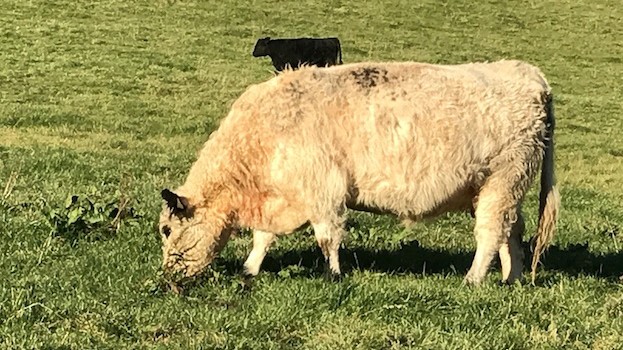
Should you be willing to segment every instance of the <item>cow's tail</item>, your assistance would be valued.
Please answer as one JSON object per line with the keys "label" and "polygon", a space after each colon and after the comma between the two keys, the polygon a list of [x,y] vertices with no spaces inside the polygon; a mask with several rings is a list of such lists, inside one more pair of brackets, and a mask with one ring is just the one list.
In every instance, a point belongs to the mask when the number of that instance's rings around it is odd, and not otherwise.
{"label": "cow's tail", "polygon": [[554,156],[554,138],[555,120],[552,93],[548,93],[545,97],[546,121],[546,134],[544,142],[544,153],[541,170],[541,187],[539,201],[539,218],[537,231],[532,240],[532,248],[533,254],[531,268],[531,273],[532,283],[534,283],[536,275],[536,269],[540,261],[540,256],[551,242],[554,236],[560,208],[560,195],[555,185]]}
{"label": "cow's tail", "polygon": [[343,64],[342,58],[342,54],[341,45],[338,39],[337,41],[337,46],[338,52],[339,64]]}

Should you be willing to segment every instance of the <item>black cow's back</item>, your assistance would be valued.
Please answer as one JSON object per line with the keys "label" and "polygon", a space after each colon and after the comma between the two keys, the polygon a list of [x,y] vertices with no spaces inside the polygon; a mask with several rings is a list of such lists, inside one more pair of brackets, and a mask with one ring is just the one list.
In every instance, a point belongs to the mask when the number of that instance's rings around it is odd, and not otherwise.
{"label": "black cow's back", "polygon": [[330,66],[338,64],[342,64],[340,43],[338,38],[297,38],[295,39],[272,39],[267,42],[267,52],[271,59],[276,70],[281,71],[288,65],[295,69],[303,65]]}

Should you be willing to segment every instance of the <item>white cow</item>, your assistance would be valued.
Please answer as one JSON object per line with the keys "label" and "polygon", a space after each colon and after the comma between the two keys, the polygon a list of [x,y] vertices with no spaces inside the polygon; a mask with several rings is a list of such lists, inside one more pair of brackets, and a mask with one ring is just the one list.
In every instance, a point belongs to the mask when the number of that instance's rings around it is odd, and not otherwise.
{"label": "white cow", "polygon": [[307,67],[296,71],[288,71],[263,83],[251,86],[234,103],[228,115],[205,144],[185,183],[175,191],[163,190],[161,195],[166,202],[160,220],[165,270],[193,277],[213,260],[234,231],[242,227],[254,229],[253,248],[245,264],[246,273],[256,275],[271,243],[277,235],[287,234],[308,223],[312,225],[319,245],[333,273],[339,274],[338,249],[344,233],[343,226],[347,208],[396,215],[406,220],[417,220],[451,211],[474,210],[477,251],[465,281],[476,285],[483,280],[496,254],[501,258],[503,280],[511,282],[522,276],[523,256],[520,246],[524,225],[521,208],[524,196],[541,166],[541,187],[538,229],[534,239],[533,276],[540,255],[554,235],[560,200],[554,177],[554,118],[551,89],[537,67],[518,61],[457,65],[438,65],[410,62],[348,64],[326,68]]}

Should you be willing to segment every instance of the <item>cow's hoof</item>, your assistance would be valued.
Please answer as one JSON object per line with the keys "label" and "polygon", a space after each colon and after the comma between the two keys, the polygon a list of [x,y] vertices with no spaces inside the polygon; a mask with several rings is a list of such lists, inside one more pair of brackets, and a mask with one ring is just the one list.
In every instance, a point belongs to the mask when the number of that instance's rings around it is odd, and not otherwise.
{"label": "cow's hoof", "polygon": [[245,273],[240,274],[240,279],[239,284],[243,292],[244,291],[249,291],[252,287],[256,279],[256,276],[251,274]]}
{"label": "cow's hoof", "polygon": [[330,271],[326,271],[323,275],[325,280],[329,282],[336,283],[340,282],[343,280],[343,276],[342,274],[338,274]]}
{"label": "cow's hoof", "polygon": [[245,282],[252,282],[256,277],[256,275],[248,273],[249,272],[242,272],[240,276],[241,280]]}
{"label": "cow's hoof", "polygon": [[525,282],[523,277],[518,277],[514,278],[510,278],[506,280],[501,280],[499,283],[499,285],[510,286],[517,285],[515,284],[521,285]]}
{"label": "cow's hoof", "polygon": [[464,285],[471,286],[479,286],[482,282],[482,278],[476,278],[474,277],[469,274],[464,278],[463,283]]}

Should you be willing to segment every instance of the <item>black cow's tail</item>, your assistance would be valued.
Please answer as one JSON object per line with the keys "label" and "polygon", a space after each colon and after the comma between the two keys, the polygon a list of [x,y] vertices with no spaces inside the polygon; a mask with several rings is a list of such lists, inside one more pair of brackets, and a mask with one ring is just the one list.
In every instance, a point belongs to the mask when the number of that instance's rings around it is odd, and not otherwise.
{"label": "black cow's tail", "polygon": [[341,45],[339,39],[337,39],[337,43],[338,55],[339,60],[338,62],[339,64],[343,64],[342,57]]}

